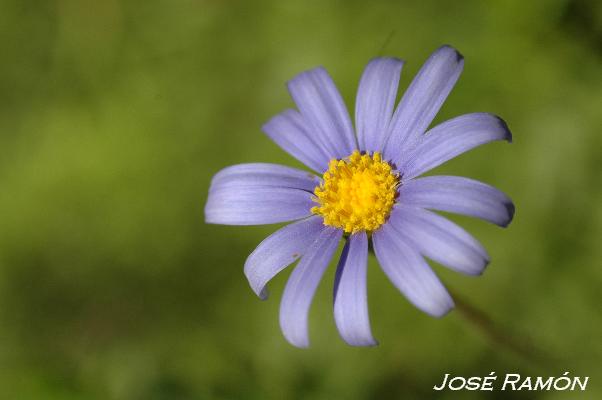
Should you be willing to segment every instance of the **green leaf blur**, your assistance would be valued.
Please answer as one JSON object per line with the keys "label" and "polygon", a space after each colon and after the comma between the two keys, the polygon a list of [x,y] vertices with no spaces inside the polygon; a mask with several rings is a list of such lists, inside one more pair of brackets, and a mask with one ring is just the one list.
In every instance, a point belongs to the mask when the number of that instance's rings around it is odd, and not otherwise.
{"label": "green leaf blur", "polygon": [[[602,264],[602,5],[595,0],[509,1],[243,1],[193,0],[161,1],[75,0],[41,1],[4,0],[0,2],[0,342],[0,399],[365,399],[490,398],[491,392],[433,392],[445,373],[466,376],[513,373],[534,376],[590,376],[587,398],[601,398]],[[278,324],[279,301],[289,269],[272,281],[269,301],[260,302],[249,288],[241,269],[248,253],[276,226],[234,227],[204,225],[203,209],[211,176],[226,165],[258,161],[302,166],[279,149],[259,129],[267,119],[293,104],[283,84],[297,73],[320,64],[329,70],[352,111],[358,79],[368,59],[383,54],[406,59],[401,84],[403,90],[433,49],[448,42],[466,56],[465,71],[435,122],[468,112],[489,111],[504,117],[514,134],[514,144],[496,143],[479,148],[437,169],[436,173],[468,176],[493,184],[513,197],[518,212],[507,230],[467,218],[455,217],[489,249],[492,263],[482,277],[472,279],[433,265],[453,293],[487,313],[498,330],[545,355],[534,358],[514,351],[456,311],[438,321],[416,310],[389,284],[373,258],[369,267],[369,305],[374,334],[381,344],[375,348],[350,348],[338,337],[332,315],[333,265],[320,286],[310,314],[311,348],[299,351],[283,339]],[[565,398],[562,392],[503,392],[505,398]]]}

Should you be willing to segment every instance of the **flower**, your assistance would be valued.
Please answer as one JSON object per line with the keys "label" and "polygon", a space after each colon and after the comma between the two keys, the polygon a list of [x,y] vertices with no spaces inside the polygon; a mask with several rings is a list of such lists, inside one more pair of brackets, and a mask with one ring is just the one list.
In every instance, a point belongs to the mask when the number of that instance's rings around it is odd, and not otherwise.
{"label": "flower", "polygon": [[444,316],[454,305],[453,300],[426,261],[426,257],[459,272],[471,275],[480,275],[490,260],[487,252],[478,241],[456,224],[429,210],[437,210],[476,217],[504,227],[510,223],[515,209],[508,196],[489,185],[467,178],[452,176],[418,176],[475,147],[496,140],[511,141],[511,134],[503,120],[489,113],[466,114],[427,129],[463,70],[463,57],[449,45],[435,51],[423,65],[393,112],[403,61],[393,58],[376,58],[369,62],[360,80],[356,101],[355,130],[339,92],[325,69],[320,67],[301,73],[288,82],[288,89],[299,110],[285,110],[265,124],[262,129],[279,146],[320,175],[280,165],[261,163],[235,165],[222,170],[213,177],[205,210],[206,222],[230,225],[268,224],[299,220],[280,229],[260,243],[246,260],[244,271],[254,292],[264,300],[268,281],[287,266],[300,259],[289,278],[281,300],[280,325],[286,340],[298,347],[308,347],[308,312],[317,287],[342,238],[346,241],[335,274],[334,299],[334,316],[339,333],[348,344],[358,346],[375,345],[368,317],[366,282],[369,239],[382,269],[394,286],[417,308],[435,317]]}

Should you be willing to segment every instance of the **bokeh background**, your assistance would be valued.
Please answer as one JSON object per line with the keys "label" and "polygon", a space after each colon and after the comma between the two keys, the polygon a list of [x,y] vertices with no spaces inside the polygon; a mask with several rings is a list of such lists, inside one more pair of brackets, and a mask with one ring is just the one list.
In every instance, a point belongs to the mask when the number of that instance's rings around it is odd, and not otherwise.
{"label": "bokeh background", "polygon": [[[602,5],[597,0],[503,1],[233,1],[1,0],[0,5],[0,353],[0,399],[235,399],[538,398],[602,398],[602,295]],[[322,64],[330,71],[351,109],[360,73],[370,57],[388,54],[406,59],[401,84],[403,90],[430,52],[445,42],[453,45],[467,57],[463,75],[435,122],[468,112],[487,111],[503,116],[514,133],[514,144],[494,143],[475,150],[433,171],[477,178],[501,188],[514,199],[517,210],[514,222],[505,230],[479,221],[454,217],[486,245],[493,261],[482,278],[463,277],[434,264],[443,281],[467,306],[437,321],[414,309],[388,282],[372,258],[369,267],[369,303],[373,330],[381,345],[375,348],[351,348],[338,337],[332,315],[333,267],[320,286],[311,311],[311,349],[299,351],[284,340],[278,326],[279,299],[290,268],[273,280],[269,301],[259,302],[248,286],[241,269],[247,254],[277,226],[237,228],[204,224],[203,209],[211,176],[226,165],[258,161],[299,165],[262,134],[259,127],[274,114],[292,105],[283,83],[300,71]],[[591,376],[587,392],[433,392],[445,373],[483,377],[492,371],[537,376]]]}

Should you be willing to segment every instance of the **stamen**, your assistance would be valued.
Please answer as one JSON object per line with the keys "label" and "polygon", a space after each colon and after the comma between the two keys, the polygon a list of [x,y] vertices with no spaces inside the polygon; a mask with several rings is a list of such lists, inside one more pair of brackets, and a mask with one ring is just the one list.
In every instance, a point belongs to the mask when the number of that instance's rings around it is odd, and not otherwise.
{"label": "stamen", "polygon": [[380,153],[376,152],[371,157],[356,150],[346,159],[338,160],[334,159],[329,162],[329,168],[323,175],[323,183],[314,190],[314,202],[320,204],[311,209],[312,213],[323,216],[325,224],[342,229],[347,233],[355,233],[359,231],[371,232],[379,228],[386,220],[394,204],[400,177],[394,172],[389,164],[382,160]]}

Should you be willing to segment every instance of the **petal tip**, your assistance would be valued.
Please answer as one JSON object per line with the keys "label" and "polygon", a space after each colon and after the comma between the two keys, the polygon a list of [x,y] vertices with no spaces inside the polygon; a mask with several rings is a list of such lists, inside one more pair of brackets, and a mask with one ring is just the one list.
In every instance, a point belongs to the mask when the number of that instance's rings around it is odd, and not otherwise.
{"label": "petal tip", "polygon": [[309,345],[310,345],[308,340],[294,340],[285,336],[285,339],[292,345],[300,349],[306,349],[310,347]]}
{"label": "petal tip", "polygon": [[510,202],[504,204],[505,207],[508,214],[507,218],[500,226],[504,228],[508,227],[509,225],[512,221],[514,217],[515,212],[515,208],[514,204],[510,201]]}
{"label": "petal tip", "polygon": [[210,210],[208,210],[208,203],[207,203],[204,209],[204,223],[206,224],[210,224],[214,225],[215,224],[219,224],[219,221],[215,220],[214,219]]}
{"label": "petal tip", "polygon": [[451,302],[448,306],[448,308],[437,318],[442,318],[449,314],[455,307],[455,304],[452,299]]}
{"label": "petal tip", "polygon": [[445,304],[440,310],[428,312],[428,314],[435,318],[439,319],[444,317],[449,314],[454,307],[455,307],[455,303],[451,297],[448,297],[450,298],[445,300]]}
{"label": "petal tip", "polygon": [[269,293],[266,286],[262,290],[258,291],[253,288],[254,291],[259,298],[259,299],[263,301],[267,300],[269,296]]}
{"label": "petal tip", "polygon": [[491,260],[490,259],[489,255],[487,255],[483,257],[482,263],[475,268],[470,270],[466,270],[465,273],[466,275],[475,277],[479,277],[483,275],[489,265]]}
{"label": "petal tip", "polygon": [[268,286],[257,286],[253,281],[247,270],[247,264],[245,264],[245,268],[244,272],[246,276],[250,286],[252,290],[259,299],[263,301],[268,299],[267,298],[269,297],[269,293],[267,287]]}
{"label": "petal tip", "polygon": [[455,303],[452,296],[448,293],[448,297],[445,300],[445,306],[441,311],[436,317],[438,318],[442,318],[444,317],[452,311],[455,307]]}
{"label": "petal tip", "polygon": [[274,137],[273,133],[270,128],[272,126],[274,117],[273,117],[262,125],[261,128],[260,128],[263,133],[270,138],[272,138],[273,135]]}
{"label": "petal tip", "polygon": [[436,53],[441,52],[451,52],[455,55],[456,61],[457,63],[463,62],[464,58],[464,56],[456,49],[452,46],[448,44],[445,44],[441,46],[436,50]]}
{"label": "petal tip", "polygon": [[508,143],[512,143],[513,141],[513,137],[511,132],[507,124],[501,117],[497,116],[495,116],[499,123],[504,133],[503,139],[507,141]]}
{"label": "petal tip", "polygon": [[318,66],[317,66],[301,72],[296,75],[292,78],[286,82],[286,85],[290,92],[290,90],[291,86],[296,84],[301,80],[308,78],[311,78],[311,76],[318,72],[327,73],[326,68],[320,65]]}
{"label": "petal tip", "polygon": [[368,340],[350,341],[345,340],[346,344],[353,347],[375,347],[379,345],[378,341],[372,338]]}
{"label": "petal tip", "polygon": [[483,261],[483,265],[479,274],[482,275],[487,268],[491,262],[491,259],[489,255],[486,255],[486,256]]}

